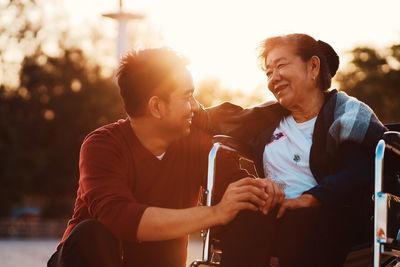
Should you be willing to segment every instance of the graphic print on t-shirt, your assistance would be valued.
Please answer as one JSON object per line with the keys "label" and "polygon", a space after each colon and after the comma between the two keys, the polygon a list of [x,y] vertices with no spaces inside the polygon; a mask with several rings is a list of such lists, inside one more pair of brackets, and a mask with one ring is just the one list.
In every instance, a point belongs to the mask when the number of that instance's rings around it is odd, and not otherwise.
{"label": "graphic print on t-shirt", "polygon": [[283,137],[287,137],[287,136],[284,132],[280,131],[278,132],[273,134],[271,138],[271,142],[270,143],[276,142],[277,141]]}

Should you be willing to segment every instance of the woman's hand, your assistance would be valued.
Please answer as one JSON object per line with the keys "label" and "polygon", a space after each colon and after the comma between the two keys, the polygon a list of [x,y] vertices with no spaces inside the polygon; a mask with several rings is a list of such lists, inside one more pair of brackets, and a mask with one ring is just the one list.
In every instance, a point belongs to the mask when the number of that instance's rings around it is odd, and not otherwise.
{"label": "woman's hand", "polygon": [[268,214],[270,210],[271,210],[277,206],[281,205],[284,202],[285,198],[285,194],[283,189],[276,183],[271,179],[263,179],[266,183],[265,191],[268,195],[268,199],[266,200],[265,205],[259,207],[259,209],[264,215]]}
{"label": "woman's hand", "polygon": [[293,199],[285,199],[280,207],[278,212],[277,214],[277,218],[281,218],[284,214],[286,210],[291,209],[304,208],[316,206],[320,205],[320,203],[313,195],[309,194],[305,194]]}

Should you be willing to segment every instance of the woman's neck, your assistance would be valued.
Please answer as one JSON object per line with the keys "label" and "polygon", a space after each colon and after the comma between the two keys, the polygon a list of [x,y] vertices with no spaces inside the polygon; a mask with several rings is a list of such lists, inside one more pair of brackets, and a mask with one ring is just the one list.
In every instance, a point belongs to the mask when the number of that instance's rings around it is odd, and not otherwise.
{"label": "woman's neck", "polygon": [[317,116],[324,103],[324,95],[322,91],[319,91],[319,92],[313,95],[309,96],[301,103],[295,108],[291,110],[290,110],[292,115],[296,122],[300,123],[303,122],[307,121]]}

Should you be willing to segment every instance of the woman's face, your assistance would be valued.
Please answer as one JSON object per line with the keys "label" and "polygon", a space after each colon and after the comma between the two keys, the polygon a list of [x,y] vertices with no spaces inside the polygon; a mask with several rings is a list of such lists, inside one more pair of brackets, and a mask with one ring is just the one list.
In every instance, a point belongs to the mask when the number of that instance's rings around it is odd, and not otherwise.
{"label": "woman's face", "polygon": [[268,87],[282,106],[289,110],[293,110],[305,103],[310,96],[311,90],[318,90],[315,85],[315,76],[313,76],[312,65],[308,62],[304,62],[299,56],[295,54],[295,50],[293,46],[286,45],[273,48],[268,54],[266,58],[266,73],[268,80]]}

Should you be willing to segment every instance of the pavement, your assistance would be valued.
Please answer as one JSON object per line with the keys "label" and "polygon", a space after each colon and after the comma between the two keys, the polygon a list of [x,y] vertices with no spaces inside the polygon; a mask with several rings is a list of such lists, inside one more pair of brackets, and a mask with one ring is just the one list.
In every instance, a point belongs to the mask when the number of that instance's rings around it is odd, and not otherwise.
{"label": "pavement", "polygon": [[[3,267],[44,267],[47,265],[47,261],[54,252],[59,241],[58,239],[0,239],[0,266]],[[201,258],[202,245],[200,239],[196,236],[190,238],[190,241],[188,251],[187,267],[193,260]]]}
{"label": "pavement", "polygon": [[[23,267],[27,266],[32,267],[45,267],[48,259],[54,252],[58,243],[59,239],[0,239],[0,267]],[[372,266],[372,252],[370,247],[362,250],[357,251],[350,254],[344,267],[359,267]],[[188,253],[187,266],[196,259],[201,259],[202,245],[201,238],[197,235],[191,236],[188,249]]]}
{"label": "pavement", "polygon": [[52,254],[55,250],[58,243],[58,239],[0,239],[0,265],[3,267],[23,267],[27,266],[32,267],[42,267],[46,266],[47,261]]}

